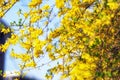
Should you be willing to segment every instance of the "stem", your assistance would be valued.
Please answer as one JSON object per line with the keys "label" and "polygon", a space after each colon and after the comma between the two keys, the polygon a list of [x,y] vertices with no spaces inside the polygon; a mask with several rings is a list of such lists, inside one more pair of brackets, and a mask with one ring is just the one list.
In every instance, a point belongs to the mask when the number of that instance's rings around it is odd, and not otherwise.
{"label": "stem", "polygon": [[15,5],[17,1],[15,2],[14,2],[10,8],[8,8],[0,18],[4,17],[7,12]]}

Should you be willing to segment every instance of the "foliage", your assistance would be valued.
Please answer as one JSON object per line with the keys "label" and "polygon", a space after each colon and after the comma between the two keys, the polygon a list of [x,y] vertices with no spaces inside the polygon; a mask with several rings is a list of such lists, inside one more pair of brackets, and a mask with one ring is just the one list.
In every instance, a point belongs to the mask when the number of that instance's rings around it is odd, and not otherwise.
{"label": "foliage", "polygon": [[[46,75],[46,78],[52,79],[54,74],[62,73],[61,78],[62,79],[68,78],[71,80],[103,80],[101,79],[108,80],[112,80],[110,79],[116,80],[120,79],[120,24],[120,1],[118,0],[56,0],[51,3],[56,6],[52,6],[48,3],[44,4],[42,3],[46,2],[44,1],[49,2],[49,0],[31,0],[31,2],[29,2],[28,7],[30,8],[30,12],[24,12],[21,10],[18,11],[18,15],[25,17],[21,19],[17,22],[15,22],[11,23],[11,28],[12,26],[16,26],[20,29],[18,29],[19,34],[16,34],[14,29],[13,28],[11,38],[9,38],[5,44],[1,46],[1,50],[4,51],[7,49],[10,44],[20,44],[22,48],[23,48],[27,51],[24,53],[17,53],[13,50],[12,49],[11,55],[12,57],[20,60],[21,61],[20,66],[21,70],[23,70],[27,68],[35,68],[38,66],[36,60],[37,59],[38,59],[43,55],[47,54],[52,61],[57,61],[55,60],[61,59],[63,63],[58,63],[56,67],[51,68]],[[55,26],[58,28],[52,28],[52,30],[50,29],[50,25],[49,25],[52,21],[54,17],[56,17],[60,19],[59,26]],[[46,39],[41,39],[40,36],[44,36],[45,35]],[[3,11],[0,14],[4,14],[5,9],[3,7]],[[54,10],[58,10],[57,14]]]}

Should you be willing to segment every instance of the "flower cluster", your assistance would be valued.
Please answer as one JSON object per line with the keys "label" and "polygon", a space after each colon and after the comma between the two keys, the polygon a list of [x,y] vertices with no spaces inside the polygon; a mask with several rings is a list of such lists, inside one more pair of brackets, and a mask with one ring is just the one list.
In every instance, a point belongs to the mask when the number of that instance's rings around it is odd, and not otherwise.
{"label": "flower cluster", "polygon": [[[60,62],[55,66],[50,69],[46,75],[47,80],[48,79],[52,79],[54,74],[62,73],[61,78],[62,80],[66,78],[68,78],[71,80],[94,80],[92,79],[99,80],[103,80],[101,79],[108,80],[114,79],[116,80],[120,78],[120,70],[119,72],[120,66],[120,58],[119,60],[120,54],[120,26],[120,22],[119,24],[120,18],[120,1],[118,0],[56,0],[52,3],[56,6],[52,7],[48,4],[44,4],[42,0],[31,0],[29,4],[28,5],[30,11],[26,12],[19,11],[19,15],[23,15],[23,20],[20,20],[19,24],[15,25],[19,27],[18,34],[14,34],[14,30],[12,35],[5,44],[0,46],[0,50],[4,51],[7,49],[9,44],[20,44],[21,47],[27,51],[24,53],[16,53],[14,49],[11,54],[12,57],[20,60],[21,61],[20,68],[24,69],[32,67],[32,68],[36,68],[37,64],[36,58],[37,59],[38,59],[43,55],[47,54],[50,60],[51,58],[51,61],[55,61],[60,60]],[[50,29],[51,25],[49,25],[52,20],[51,20],[54,16],[60,19],[59,26],[55,26],[56,28],[53,28],[53,25],[52,26],[53,29]],[[2,32],[6,33],[10,30],[7,30],[3,29]],[[41,36],[45,36],[44,40],[43,38],[42,40]],[[2,13],[0,10],[0,15],[5,13]],[[57,12],[54,10],[58,10],[58,12]],[[52,13],[56,12],[56,14]],[[25,21],[27,22],[25,25]],[[2,1],[1,4],[3,3]],[[46,23],[45,25],[43,24]]]}

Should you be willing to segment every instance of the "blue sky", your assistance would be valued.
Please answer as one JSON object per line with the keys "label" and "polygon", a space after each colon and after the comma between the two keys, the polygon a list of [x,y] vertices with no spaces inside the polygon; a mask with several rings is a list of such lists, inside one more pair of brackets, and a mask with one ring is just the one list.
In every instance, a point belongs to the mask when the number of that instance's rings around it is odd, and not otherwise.
{"label": "blue sky", "polygon": [[[24,11],[28,11],[29,10],[26,5],[27,5],[27,3],[31,0],[20,0],[20,2],[18,2],[18,3],[14,5],[14,7],[10,9],[6,15],[5,15],[3,19],[9,24],[11,23],[9,22],[16,21],[19,19],[19,18],[17,14],[16,14],[19,9],[22,9]],[[7,49],[6,56],[5,71],[10,71],[19,70],[19,67],[17,65],[18,62],[14,59],[10,57],[9,53],[12,47],[15,47],[13,48],[17,49],[18,52],[23,52],[23,48],[22,50],[19,45],[15,46],[11,46],[8,50]],[[29,72],[28,75],[32,77],[35,77],[39,80],[40,79],[44,80],[46,78],[44,76],[47,71],[47,69],[48,69],[53,66],[57,64],[57,61],[56,61],[52,63],[52,66],[46,65],[42,67],[39,68],[41,69],[36,69]],[[47,58],[47,54],[43,59],[40,59],[40,64],[39,62],[40,66],[42,63],[47,63],[48,60],[49,62],[48,56]],[[58,75],[52,80],[59,80],[59,75]],[[51,22],[50,26],[53,26]]]}

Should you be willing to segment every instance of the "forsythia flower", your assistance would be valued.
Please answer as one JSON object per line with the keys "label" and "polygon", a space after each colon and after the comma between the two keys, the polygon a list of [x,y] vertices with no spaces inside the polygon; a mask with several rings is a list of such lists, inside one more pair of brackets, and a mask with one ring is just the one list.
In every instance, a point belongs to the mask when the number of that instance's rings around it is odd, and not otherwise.
{"label": "forsythia flower", "polygon": [[41,4],[42,2],[42,0],[32,0],[29,4],[30,7],[35,7]]}
{"label": "forsythia flower", "polygon": [[10,45],[9,42],[4,43],[6,44],[1,45],[1,51],[4,52],[8,49],[9,45]]}
{"label": "forsythia flower", "polygon": [[4,12],[0,10],[0,16],[1,18],[4,14]]}
{"label": "forsythia flower", "polygon": [[5,29],[7,28],[3,28],[1,32],[4,32],[2,33],[6,34],[10,32],[10,29],[9,28]]}
{"label": "forsythia flower", "polygon": [[27,63],[26,64],[25,66],[28,67],[36,67],[36,64],[33,60]]}
{"label": "forsythia flower", "polygon": [[111,10],[116,10],[119,6],[120,5],[116,2],[109,2],[107,5],[109,6]]}
{"label": "forsythia flower", "polygon": [[39,54],[43,54],[43,51],[41,50],[37,50],[35,47],[33,51],[35,57],[37,58],[41,55]]}
{"label": "forsythia flower", "polygon": [[[77,63],[77,64],[72,70],[70,73],[71,76],[70,76],[72,80],[76,80],[74,79],[79,80],[84,80],[86,77],[86,79],[90,79],[91,80],[90,77],[91,79],[92,75],[89,69],[90,69],[89,66],[89,64],[81,63]],[[85,71],[85,72],[84,73],[84,71]]]}
{"label": "forsythia flower", "polygon": [[[17,26],[18,29],[19,27],[18,35],[13,34],[12,33],[11,38],[8,39],[4,45],[2,44],[1,43],[0,48],[4,53],[10,44],[16,44],[17,42],[24,48],[26,52],[24,54],[20,53],[18,54],[14,52],[10,53],[12,57],[20,60],[21,61],[20,68],[24,69],[27,68],[37,68],[36,66],[39,58],[46,53],[47,53],[47,57],[53,61],[56,60],[60,59],[60,63],[59,60],[56,66],[48,71],[48,75],[46,75],[47,78],[51,78],[52,79],[54,74],[61,72],[63,73],[61,78],[68,78],[71,80],[92,80],[96,78],[97,80],[99,79],[98,77],[106,79],[111,80],[113,76],[116,79],[120,76],[117,70],[111,74],[115,74],[113,75],[104,73],[104,71],[109,71],[109,72],[113,71],[114,67],[119,69],[119,61],[117,53],[119,54],[119,50],[115,51],[111,49],[113,49],[117,47],[119,47],[119,20],[120,22],[119,17],[120,16],[119,11],[119,0],[65,0],[53,0],[53,4],[58,8],[55,12],[54,9],[54,5],[52,8],[52,5],[48,3],[46,4],[42,3],[42,1],[52,1],[50,0],[30,0],[30,1],[28,5],[30,12],[22,12],[21,9],[19,14],[24,14],[19,17],[25,18],[26,22],[24,23],[23,21],[23,26]],[[1,8],[0,4],[0,17],[3,16],[6,11],[9,7],[12,7],[12,4],[6,4],[10,6],[8,6]],[[57,23],[57,27],[55,23],[55,28],[51,27],[49,27],[48,23],[52,23],[53,18],[58,19],[59,19]],[[1,29],[1,32],[6,33],[10,31],[6,29]],[[112,66],[108,65],[112,63],[113,63],[115,62],[116,63]],[[16,2],[16,0],[12,0],[12,3]],[[47,26],[48,24],[48,28],[44,28],[44,26]],[[103,77],[101,73],[105,74],[104,75]],[[2,4],[3,0],[0,3],[1,4]],[[45,41],[44,39],[40,37],[44,37]],[[116,53],[115,55],[111,53]],[[101,72],[99,73],[97,75],[97,72]],[[59,16],[59,18],[57,17],[55,16]],[[116,74],[118,75],[117,78]],[[15,24],[17,24],[16,21]]]}
{"label": "forsythia flower", "polygon": [[48,44],[46,48],[46,49],[48,52],[52,50],[53,46],[52,44]]}
{"label": "forsythia flower", "polygon": [[24,62],[26,62],[30,60],[31,58],[31,56],[30,55],[25,53],[26,54],[20,54],[20,59]]}
{"label": "forsythia flower", "polygon": [[25,53],[21,53],[20,55],[20,53],[18,54],[13,51],[10,53],[10,56],[17,59],[21,59],[22,62],[26,62],[30,60],[31,58],[30,54]]}
{"label": "forsythia flower", "polygon": [[56,0],[56,6],[57,8],[61,8],[64,7],[64,0],[59,1],[61,0]]}
{"label": "forsythia flower", "polygon": [[18,35],[14,34],[11,34],[11,38],[10,39],[9,37],[7,42],[9,42],[11,44],[16,44],[18,41]]}
{"label": "forsythia flower", "polygon": [[35,15],[32,17],[31,18],[30,22],[33,23],[37,22],[40,18],[40,16],[36,15]]}
{"label": "forsythia flower", "polygon": [[27,18],[28,17],[28,13],[24,13],[24,17]]}
{"label": "forsythia flower", "polygon": [[25,42],[22,42],[20,43],[22,47],[29,50],[31,48],[31,44],[27,42],[23,43]]}
{"label": "forsythia flower", "polygon": [[50,6],[49,5],[45,5],[41,8],[44,10],[49,10],[50,8]]}

